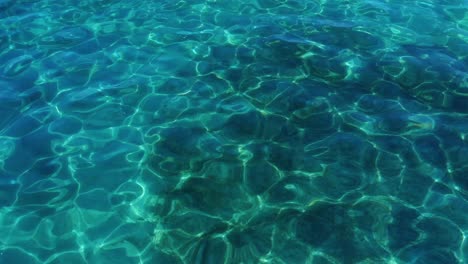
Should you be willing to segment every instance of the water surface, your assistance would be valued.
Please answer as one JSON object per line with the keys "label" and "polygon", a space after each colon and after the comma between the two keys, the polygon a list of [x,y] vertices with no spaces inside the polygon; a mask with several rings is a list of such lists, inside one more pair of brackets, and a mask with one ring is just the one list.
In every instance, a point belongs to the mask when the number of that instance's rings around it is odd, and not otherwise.
{"label": "water surface", "polygon": [[98,264],[167,263],[275,263],[450,264],[467,263],[468,249],[468,2],[464,0],[356,0],[229,0],[129,0],[0,0],[0,263]]}

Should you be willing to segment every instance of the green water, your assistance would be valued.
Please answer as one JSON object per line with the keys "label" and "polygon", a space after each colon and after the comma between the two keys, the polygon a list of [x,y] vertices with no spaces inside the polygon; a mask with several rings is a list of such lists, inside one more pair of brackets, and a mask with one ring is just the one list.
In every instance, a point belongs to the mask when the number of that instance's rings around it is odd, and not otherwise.
{"label": "green water", "polygon": [[93,264],[188,263],[359,264],[450,264],[467,263],[468,249],[468,4],[467,0],[355,0],[237,0],[136,1],[98,0],[0,0],[0,263]]}

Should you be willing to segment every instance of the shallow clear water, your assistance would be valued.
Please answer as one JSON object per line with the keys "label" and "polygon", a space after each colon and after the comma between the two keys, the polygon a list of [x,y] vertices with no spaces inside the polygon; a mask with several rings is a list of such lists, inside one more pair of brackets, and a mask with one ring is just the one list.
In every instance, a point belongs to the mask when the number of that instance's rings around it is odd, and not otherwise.
{"label": "shallow clear water", "polygon": [[286,263],[395,263],[441,264],[466,263],[468,255],[468,4],[467,0],[357,0],[256,0],[117,1],[93,0],[0,0],[0,263],[126,263]]}

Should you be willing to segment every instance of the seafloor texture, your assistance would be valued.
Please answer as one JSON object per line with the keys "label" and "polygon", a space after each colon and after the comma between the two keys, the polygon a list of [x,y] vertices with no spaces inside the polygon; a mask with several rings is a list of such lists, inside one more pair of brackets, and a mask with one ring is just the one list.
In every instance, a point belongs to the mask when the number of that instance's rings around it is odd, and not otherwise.
{"label": "seafloor texture", "polygon": [[468,1],[464,0],[307,0],[182,0],[78,0],[0,0],[0,263],[51,264],[212,263],[216,264],[283,263],[449,264],[466,263],[468,254]]}

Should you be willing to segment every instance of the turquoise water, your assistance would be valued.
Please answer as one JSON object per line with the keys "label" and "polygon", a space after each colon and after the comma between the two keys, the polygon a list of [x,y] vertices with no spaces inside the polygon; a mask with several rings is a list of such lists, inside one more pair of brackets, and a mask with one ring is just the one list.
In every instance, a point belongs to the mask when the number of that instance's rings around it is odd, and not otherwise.
{"label": "turquoise water", "polygon": [[134,0],[0,0],[0,263],[92,264],[187,263],[272,263],[451,264],[468,262],[468,4],[467,0],[303,0],[185,0]]}

